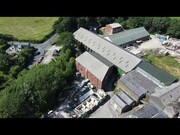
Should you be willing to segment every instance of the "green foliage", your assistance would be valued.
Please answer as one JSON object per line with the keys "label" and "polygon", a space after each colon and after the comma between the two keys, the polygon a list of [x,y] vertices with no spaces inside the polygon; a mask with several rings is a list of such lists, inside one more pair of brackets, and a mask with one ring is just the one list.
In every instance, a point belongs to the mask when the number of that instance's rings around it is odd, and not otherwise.
{"label": "green foliage", "polygon": [[166,32],[168,27],[169,27],[171,19],[168,17],[154,17],[152,23],[152,31],[155,31],[161,34],[167,33]]}
{"label": "green foliage", "polygon": [[170,24],[169,28],[167,30],[167,34],[171,36],[176,38],[180,38],[180,20],[176,19],[173,19]]}
{"label": "green foliage", "polygon": [[68,44],[69,45],[73,43],[74,39],[71,32],[62,32],[59,36],[56,42],[57,42],[58,45],[64,45]]}
{"label": "green foliage", "polygon": [[143,26],[144,18],[145,17],[129,17],[129,19],[127,21],[127,27],[130,28],[135,28]]}
{"label": "green foliage", "polygon": [[63,32],[69,31],[70,32],[74,32],[77,28],[77,22],[75,17],[62,17],[64,18],[59,18],[55,23],[53,27],[56,32],[60,34]]}

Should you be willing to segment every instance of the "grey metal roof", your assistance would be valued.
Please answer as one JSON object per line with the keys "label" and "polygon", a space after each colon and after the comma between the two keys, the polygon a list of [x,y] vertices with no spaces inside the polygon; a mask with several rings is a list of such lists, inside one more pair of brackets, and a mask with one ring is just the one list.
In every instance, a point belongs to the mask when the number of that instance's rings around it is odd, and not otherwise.
{"label": "grey metal roof", "polygon": [[135,101],[127,95],[127,94],[122,91],[118,93],[118,97],[122,99],[127,105],[130,105]]}
{"label": "grey metal roof", "polygon": [[139,118],[165,118],[166,116],[166,114],[165,114],[155,106],[154,105],[150,103],[150,104],[144,106],[136,112],[132,114],[138,117]]}
{"label": "grey metal roof", "polygon": [[151,80],[147,78],[147,77],[135,70],[132,70],[132,71],[126,74],[126,76],[132,79],[142,87],[147,90],[150,94],[154,93],[156,87],[157,89],[158,85],[156,84]]}
{"label": "grey metal roof", "polygon": [[109,61],[100,55],[95,52],[89,52],[89,53],[99,60],[107,66],[110,67],[114,65]]}
{"label": "grey metal roof", "polygon": [[150,35],[144,27],[140,27],[138,28],[137,28],[126,30],[122,32],[117,33],[112,35],[106,36],[104,37],[108,37],[111,41],[113,43],[117,45],[122,45],[132,41],[135,41],[147,36],[151,36]]}
{"label": "grey metal roof", "polygon": [[172,84],[172,85],[161,88],[156,88],[155,93],[152,94],[152,96],[155,96],[160,98],[161,102],[165,105],[169,104],[174,101],[178,99],[179,97],[180,99],[180,80],[179,82]]}
{"label": "grey metal roof", "polygon": [[141,59],[130,53],[118,47],[112,43],[105,39],[83,28],[79,28],[76,32],[73,33],[75,39],[82,43],[89,48],[99,54],[112,63],[123,70],[124,72],[128,72],[135,68],[141,61]]}
{"label": "grey metal roof", "polygon": [[124,83],[127,87],[130,87],[128,88],[132,91],[139,97],[146,93],[148,91],[144,88],[133,79],[131,78],[126,74],[120,78],[120,81]]}
{"label": "grey metal roof", "polygon": [[120,99],[117,95],[113,95],[112,100],[122,109],[126,106],[128,105]]}
{"label": "grey metal roof", "polygon": [[76,58],[76,61],[80,63],[83,66],[90,72],[98,78],[98,79],[102,81],[104,78],[109,68],[109,67],[95,57],[89,53],[88,52],[84,52],[84,53],[80,55],[80,56]]}

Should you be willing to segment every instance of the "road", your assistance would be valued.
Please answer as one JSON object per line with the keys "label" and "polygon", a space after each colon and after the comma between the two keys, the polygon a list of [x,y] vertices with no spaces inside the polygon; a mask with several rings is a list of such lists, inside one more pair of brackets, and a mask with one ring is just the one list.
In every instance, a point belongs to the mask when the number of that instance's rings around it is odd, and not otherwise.
{"label": "road", "polygon": [[33,60],[31,61],[30,62],[28,66],[29,70],[30,69],[34,66],[32,65],[35,65],[36,61],[42,56],[43,56],[43,55],[46,49],[47,51],[51,46],[52,42],[53,44],[56,39],[57,39],[58,35],[59,34],[54,34],[53,36],[43,43],[37,44],[35,44],[31,43],[31,46],[35,47],[37,49],[39,49],[37,50],[41,53],[39,55],[35,56]]}

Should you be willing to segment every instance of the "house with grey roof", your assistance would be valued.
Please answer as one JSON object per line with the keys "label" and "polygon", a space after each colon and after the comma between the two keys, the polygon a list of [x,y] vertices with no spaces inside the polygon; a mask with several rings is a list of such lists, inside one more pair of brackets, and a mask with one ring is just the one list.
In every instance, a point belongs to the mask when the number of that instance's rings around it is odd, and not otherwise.
{"label": "house with grey roof", "polygon": [[112,109],[120,113],[121,115],[121,113],[129,111],[135,104],[134,100],[127,95],[127,94],[122,91],[117,95],[113,95],[109,103],[111,104]]}
{"label": "house with grey roof", "polygon": [[84,53],[75,59],[76,63],[76,69],[80,72],[83,77],[88,78],[93,85],[98,89],[102,89],[101,88],[106,90],[107,86],[108,88],[109,83],[108,83],[110,79],[111,79],[113,74],[114,68],[113,64],[108,61],[102,57],[97,54],[93,53],[85,52]]}
{"label": "house with grey roof", "polygon": [[139,40],[143,41],[148,40],[150,37],[150,35],[147,30],[143,27],[139,27],[139,28],[130,29],[128,30],[124,30],[124,31],[113,34],[112,35],[104,36],[104,38],[108,40],[114,44],[116,45],[124,48],[132,44],[133,43],[137,42],[135,41],[141,41]]}
{"label": "house with grey roof", "polygon": [[180,108],[180,81],[177,82],[169,86],[164,87],[162,88],[158,88],[158,86],[153,94],[151,94],[149,101],[155,104],[161,109],[169,116],[167,117],[175,117],[179,114]]}
{"label": "house with grey roof", "polygon": [[15,53],[19,53],[22,49],[26,49],[30,48],[30,43],[28,42],[17,42],[13,41],[15,42],[11,41],[7,43],[10,45],[11,45],[6,51],[6,53],[11,54]]}
{"label": "house with grey roof", "polygon": [[107,40],[102,37],[98,36],[98,35],[91,32],[83,28],[79,28],[76,32],[73,33],[75,39],[81,43],[89,50],[91,50],[95,52],[103,57],[112,63],[119,68],[124,72],[126,73],[134,69],[141,61],[141,59],[134,55],[126,51],[121,48],[120,48],[111,42]]}
{"label": "house with grey roof", "polygon": [[127,116],[125,117],[130,118],[167,118],[167,115],[155,105],[151,103],[150,103],[146,105],[145,105],[141,108],[138,110]]}

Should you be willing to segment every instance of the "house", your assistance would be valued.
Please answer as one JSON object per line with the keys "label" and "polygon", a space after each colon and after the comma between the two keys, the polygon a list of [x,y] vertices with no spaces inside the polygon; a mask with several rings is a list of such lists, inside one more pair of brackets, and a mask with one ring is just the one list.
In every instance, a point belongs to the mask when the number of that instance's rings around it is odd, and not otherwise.
{"label": "house", "polygon": [[11,54],[15,53],[19,53],[22,49],[26,49],[30,48],[30,43],[28,42],[13,42],[11,41],[7,43],[10,45],[11,45],[6,51],[6,53]]}
{"label": "house", "polygon": [[175,83],[169,86],[168,86],[161,88],[156,88],[155,92],[152,94],[151,95],[149,100],[151,100],[149,101],[155,104],[161,109],[169,116],[167,117],[175,117],[179,114],[180,108],[180,81],[179,81]]}
{"label": "house", "polygon": [[132,45],[134,43],[140,43],[140,42],[148,40],[150,37],[150,35],[147,30],[143,27],[138,27],[140,28],[128,29],[130,30],[125,30],[122,32],[121,32],[114,34],[106,36],[103,37],[108,40],[114,44],[120,47],[126,48],[128,46]]}
{"label": "house", "polygon": [[142,74],[155,83],[161,87],[170,85],[177,81],[178,79],[162,70],[155,66],[151,64],[144,60],[137,66],[136,70]]}
{"label": "house", "polygon": [[126,112],[130,110],[133,106],[134,104],[134,100],[127,95],[127,94],[122,91],[117,95],[113,95],[109,103],[111,104],[111,106],[114,110],[119,112],[120,113]]}
{"label": "house", "polygon": [[107,35],[109,35],[123,31],[123,30],[122,26],[118,23],[113,23],[111,24],[107,24],[105,28],[104,28],[106,36]]}
{"label": "house", "polygon": [[94,53],[84,52],[84,53],[75,59],[76,63],[76,69],[80,72],[83,77],[88,78],[93,85],[98,89],[106,89],[108,87],[109,83],[108,83],[109,81],[112,77],[114,71],[114,67],[113,64],[108,61],[99,55]]}
{"label": "house", "polygon": [[138,110],[127,116],[127,118],[167,118],[167,115],[161,110],[153,104],[152,103],[148,103],[150,104],[145,105],[141,108]]}
{"label": "house", "polygon": [[111,42],[101,37],[96,34],[89,31],[81,27],[77,31],[73,33],[75,39],[84,45],[86,49],[90,52],[95,52],[100,55],[113,64],[120,70],[122,71],[120,72],[126,73],[134,69],[141,61],[141,59],[134,55],[120,48]]}

